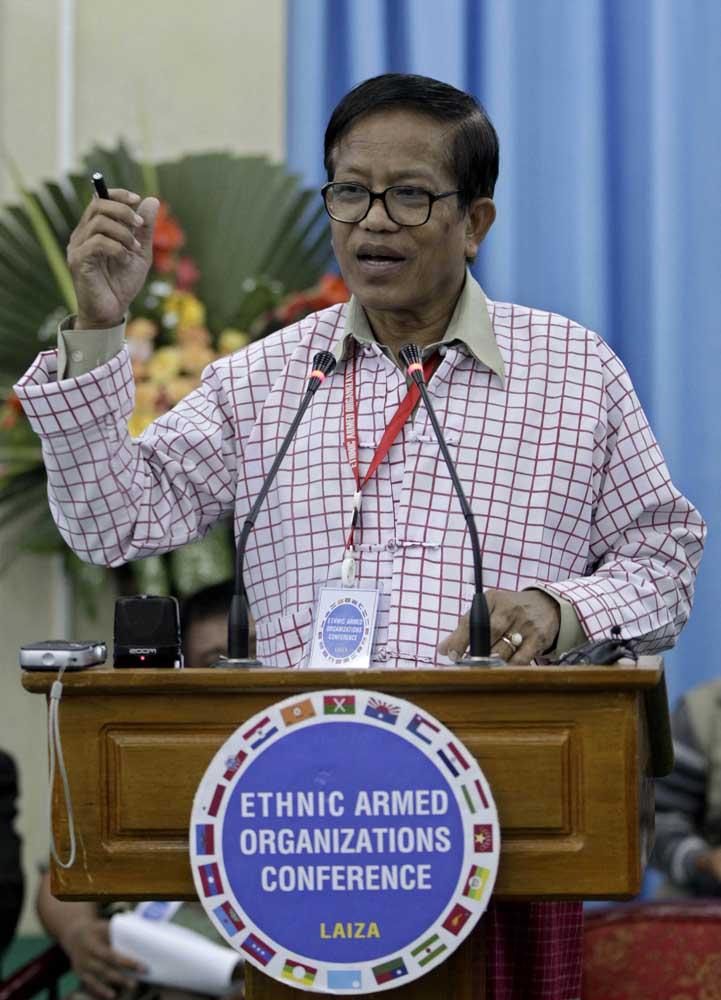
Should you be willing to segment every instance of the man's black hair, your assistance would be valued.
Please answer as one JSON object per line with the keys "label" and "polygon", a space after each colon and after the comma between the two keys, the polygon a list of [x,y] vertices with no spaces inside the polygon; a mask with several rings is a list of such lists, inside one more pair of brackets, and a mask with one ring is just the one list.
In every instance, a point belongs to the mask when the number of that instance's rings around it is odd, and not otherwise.
{"label": "man's black hair", "polygon": [[198,620],[221,613],[228,614],[233,593],[234,587],[232,579],[206,587],[190,595],[181,603],[180,612],[181,633],[183,646],[186,647],[191,626]]}
{"label": "man's black hair", "polygon": [[363,81],[344,96],[333,111],[325,133],[324,162],[329,181],[333,179],[334,168],[333,157],[340,139],[363,116],[383,110],[400,108],[415,111],[453,127],[448,149],[449,164],[459,190],[459,208],[464,211],[476,197],[492,197],[499,169],[499,150],[497,134],[484,109],[474,97],[446,83],[420,75],[389,73]]}

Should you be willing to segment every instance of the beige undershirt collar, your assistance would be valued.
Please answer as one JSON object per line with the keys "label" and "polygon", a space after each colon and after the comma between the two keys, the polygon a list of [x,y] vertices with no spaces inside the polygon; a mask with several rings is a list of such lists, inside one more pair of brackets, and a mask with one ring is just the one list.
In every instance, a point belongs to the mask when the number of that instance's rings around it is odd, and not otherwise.
{"label": "beige undershirt collar", "polygon": [[[489,314],[485,294],[468,270],[464,286],[442,340],[425,348],[424,355],[455,342],[461,342],[476,359],[496,373],[503,384],[505,377],[504,361],[497,344]],[[332,350],[338,362],[345,358],[350,337],[360,344],[377,343],[360,300],[353,295],[350,300],[341,337]],[[387,349],[380,345],[387,354]]]}

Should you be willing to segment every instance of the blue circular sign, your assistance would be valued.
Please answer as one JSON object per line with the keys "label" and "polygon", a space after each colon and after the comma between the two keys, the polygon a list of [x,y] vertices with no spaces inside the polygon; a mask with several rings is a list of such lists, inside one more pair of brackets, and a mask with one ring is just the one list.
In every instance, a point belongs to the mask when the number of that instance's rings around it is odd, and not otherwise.
{"label": "blue circular sign", "polygon": [[[293,697],[270,708],[242,725],[216,756],[197,791],[191,824],[191,859],[198,894],[215,926],[244,956],[281,981],[303,989],[329,993],[375,992],[418,977],[449,956],[472,928],[488,903],[496,872],[499,847],[498,821],[488,787],[470,752],[436,719],[405,701],[369,691],[340,690]],[[351,614],[338,620],[358,622]]]}

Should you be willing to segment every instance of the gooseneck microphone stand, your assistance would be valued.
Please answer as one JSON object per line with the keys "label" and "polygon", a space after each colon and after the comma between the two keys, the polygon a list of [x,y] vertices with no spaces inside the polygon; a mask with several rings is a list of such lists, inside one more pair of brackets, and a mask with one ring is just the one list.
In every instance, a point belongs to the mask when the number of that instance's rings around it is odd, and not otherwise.
{"label": "gooseneck microphone stand", "polygon": [[249,608],[243,578],[243,564],[247,543],[259,512],[273,483],[279,468],[296,433],[299,425],[315,393],[324,380],[334,370],[336,363],[335,357],[330,352],[324,351],[314,355],[313,366],[304,397],[259,493],[250,511],[245,519],[236,549],[234,592],[231,602],[228,625],[228,655],[215,662],[213,667],[243,669],[262,667],[261,661],[249,658]]}
{"label": "gooseneck microphone stand", "polygon": [[503,665],[504,661],[490,652],[490,617],[487,600],[483,591],[482,560],[478,533],[473,513],[467,500],[451,457],[427,389],[424,376],[421,350],[417,345],[409,344],[401,348],[399,355],[408,375],[418,387],[447,467],[465,519],[472,548],[474,568],[474,594],[469,617],[470,639],[469,655],[458,662],[462,666],[486,667]]}

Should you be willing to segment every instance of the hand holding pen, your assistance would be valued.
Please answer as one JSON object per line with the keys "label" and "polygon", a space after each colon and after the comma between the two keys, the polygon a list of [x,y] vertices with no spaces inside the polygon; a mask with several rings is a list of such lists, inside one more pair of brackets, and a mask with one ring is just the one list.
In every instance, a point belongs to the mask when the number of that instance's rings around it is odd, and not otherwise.
{"label": "hand holding pen", "polygon": [[133,300],[143,286],[152,261],[152,235],[159,204],[156,198],[150,197],[143,200],[135,193],[119,188],[108,189],[102,174],[97,172],[91,177],[95,194],[70,237],[67,256],[78,303],[78,312],[75,329],[95,329],[108,328],[120,324]]}

